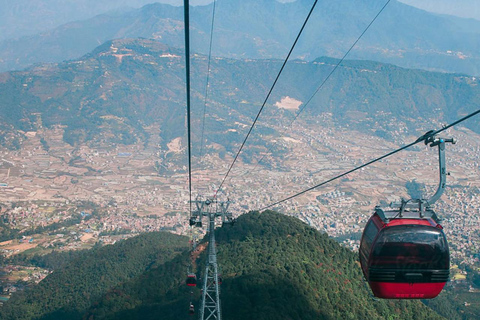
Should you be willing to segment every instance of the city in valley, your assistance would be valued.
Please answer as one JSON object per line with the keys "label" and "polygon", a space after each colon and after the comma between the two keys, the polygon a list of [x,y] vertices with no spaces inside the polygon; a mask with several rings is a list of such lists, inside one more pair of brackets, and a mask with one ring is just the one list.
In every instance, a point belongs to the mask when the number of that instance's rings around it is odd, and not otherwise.
{"label": "city in valley", "polygon": [[[1,227],[12,232],[0,240],[0,251],[4,258],[10,258],[20,253],[47,253],[56,250],[74,250],[90,248],[96,244],[107,244],[144,232],[164,230],[186,235],[188,230],[189,191],[185,140],[179,137],[169,142],[164,149],[153,137],[147,144],[123,145],[92,143],[73,147],[63,141],[63,127],[24,132],[25,139],[18,150],[0,149],[0,185]],[[396,130],[388,140],[344,127],[334,126],[328,113],[305,122],[300,120],[291,126],[271,125],[281,135],[269,137],[271,142],[287,151],[279,157],[267,151],[255,154],[251,160],[237,162],[219,194],[219,199],[235,201],[230,208],[234,216],[253,210],[260,210],[275,202],[322,182],[416,140],[418,136],[407,134],[404,125],[394,119]],[[438,151],[421,143],[413,147],[296,198],[270,208],[283,213],[295,216],[317,229],[326,232],[354,250],[358,248],[360,235],[375,206],[409,198],[405,183],[413,181],[425,185],[425,198],[434,193],[438,183]],[[461,281],[465,279],[465,265],[478,267],[480,244],[480,136],[461,125],[443,133],[443,137],[454,137],[459,142],[447,145],[448,188],[434,207],[440,217],[449,242],[453,269],[452,280]],[[220,155],[211,144],[204,156],[200,157],[195,146],[192,164],[192,184],[194,196],[212,197],[233,160],[233,154]],[[50,271],[39,268],[30,268],[7,264],[1,274],[4,293],[15,292],[18,280],[29,283],[41,281]],[[150,127],[151,137],[158,136],[158,129]]]}

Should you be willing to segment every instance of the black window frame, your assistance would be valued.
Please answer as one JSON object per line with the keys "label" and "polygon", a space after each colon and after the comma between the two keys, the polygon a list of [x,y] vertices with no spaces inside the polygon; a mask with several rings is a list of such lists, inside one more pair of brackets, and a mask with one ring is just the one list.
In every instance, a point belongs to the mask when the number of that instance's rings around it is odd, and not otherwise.
{"label": "black window frame", "polygon": [[367,223],[363,233],[361,242],[359,250],[361,263],[364,268],[366,268],[368,264],[368,259],[371,251],[372,245],[380,229],[376,224],[372,217]]}
{"label": "black window frame", "polygon": [[[442,230],[431,226],[419,225],[401,225],[383,228],[375,241],[371,254],[369,266],[384,269],[421,270],[445,270],[449,269],[449,254],[448,243]],[[399,241],[384,241],[396,236]],[[385,254],[389,250],[391,254]],[[437,235],[437,239],[432,238]]]}

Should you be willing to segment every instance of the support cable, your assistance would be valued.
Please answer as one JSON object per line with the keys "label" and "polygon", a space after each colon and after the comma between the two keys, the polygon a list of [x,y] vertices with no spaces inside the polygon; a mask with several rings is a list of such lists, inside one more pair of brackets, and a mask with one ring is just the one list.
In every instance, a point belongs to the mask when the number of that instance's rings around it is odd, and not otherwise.
{"label": "support cable", "polygon": [[[293,119],[285,128],[280,134],[281,136],[286,132],[288,128],[290,128],[304,110],[310,103],[317,94],[323,87],[332,75],[338,68],[343,62],[352,50],[384,10],[390,2],[392,0],[388,0],[380,10],[354,42],[347,51],[330,72],[317,88],[307,101],[300,109],[294,117]],[[268,154],[270,154],[273,148],[272,144],[264,154],[257,162],[255,166],[252,170],[246,172],[242,175],[246,175],[255,170],[258,166]]]}
{"label": "support cable", "polygon": [[203,115],[202,127],[201,136],[200,160],[201,161],[202,161],[204,153],[203,154],[204,143],[205,143],[204,139],[205,121],[207,104],[210,73],[211,63],[211,58],[213,38],[214,24],[215,20],[216,4],[216,0],[213,1],[212,17],[210,39],[209,50],[208,61],[207,72],[205,92],[204,106]]}
{"label": "support cable", "polygon": [[319,0],[315,0],[296,38],[287,56],[284,61],[280,70],[265,99],[254,120],[247,134],[236,155],[226,174],[221,183],[219,187],[214,194],[214,199],[217,195],[218,191],[220,191],[228,176],[230,172],[237,160],[243,148],[253,129],[269,98],[279,78],[283,71],[285,66],[288,61],[290,56],[294,49],[306,25],[318,1]]}
{"label": "support cable", "polygon": [[368,166],[383,159],[395,154],[401,151],[428,139],[429,138],[454,126],[480,113],[480,109],[436,131],[430,131],[426,133],[420,137],[415,141],[402,147],[364,164],[348,171],[307,189],[281,200],[267,206],[259,210],[261,211],[269,208],[299,196],[317,188],[340,178],[346,175]]}
{"label": "support cable", "polygon": [[184,0],[184,16],[185,38],[185,42],[186,76],[186,92],[187,114],[187,133],[188,155],[188,171],[189,193],[189,200],[190,208],[189,206],[190,217],[192,214],[192,190],[191,167],[191,118],[190,116],[191,112],[191,108],[190,90],[191,92],[190,83],[190,53],[189,14],[189,0]]}

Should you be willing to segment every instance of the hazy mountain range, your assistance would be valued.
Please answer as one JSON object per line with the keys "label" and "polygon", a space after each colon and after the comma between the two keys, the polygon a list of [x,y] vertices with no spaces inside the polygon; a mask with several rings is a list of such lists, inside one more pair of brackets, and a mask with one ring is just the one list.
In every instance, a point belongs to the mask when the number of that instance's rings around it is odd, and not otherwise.
{"label": "hazy mountain range", "polygon": [[[0,41],[38,33],[54,28],[66,23],[74,21],[88,19],[94,16],[116,10],[128,8],[138,8],[144,5],[155,2],[179,6],[183,6],[183,0],[160,0],[156,1],[148,0],[119,0],[115,1],[111,0],[98,1],[86,0],[69,0],[65,1],[53,0],[38,0],[34,1],[24,0],[18,0],[14,1],[6,0],[0,0]],[[400,2],[428,11],[435,13],[452,15],[467,18],[474,18],[480,21],[480,4],[475,0],[459,0],[455,1],[447,0],[400,0]],[[214,1],[212,0],[190,0],[190,5],[205,5]],[[294,2],[297,0],[276,0],[279,2]]]}
{"label": "hazy mountain range", "polygon": [[[349,59],[365,59],[393,63],[400,66],[463,73],[474,75],[480,74],[480,21],[432,14],[393,0],[349,55]],[[163,4],[151,4],[138,9],[103,14],[87,20],[74,22],[31,36],[6,40],[0,43],[0,70],[20,69],[38,62],[57,62],[67,59],[75,59],[89,52],[105,41],[118,38],[152,38],[171,46],[183,47],[183,8]],[[281,3],[274,0],[218,0],[214,34],[213,55],[234,58],[284,58],[313,2],[308,0],[300,0],[290,3]],[[294,53],[294,57],[311,60],[320,56],[341,57],[354,42],[383,5],[385,1],[349,0],[334,1],[320,1]],[[208,52],[212,4],[193,7],[191,13],[192,50],[201,53]]]}

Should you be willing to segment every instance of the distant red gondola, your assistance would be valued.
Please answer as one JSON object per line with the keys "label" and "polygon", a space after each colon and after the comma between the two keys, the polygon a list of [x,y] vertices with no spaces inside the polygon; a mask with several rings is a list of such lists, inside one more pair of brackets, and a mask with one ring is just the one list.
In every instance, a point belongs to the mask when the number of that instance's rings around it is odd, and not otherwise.
{"label": "distant red gondola", "polygon": [[193,273],[189,273],[187,276],[186,282],[187,286],[195,287],[197,282],[196,275]]}

